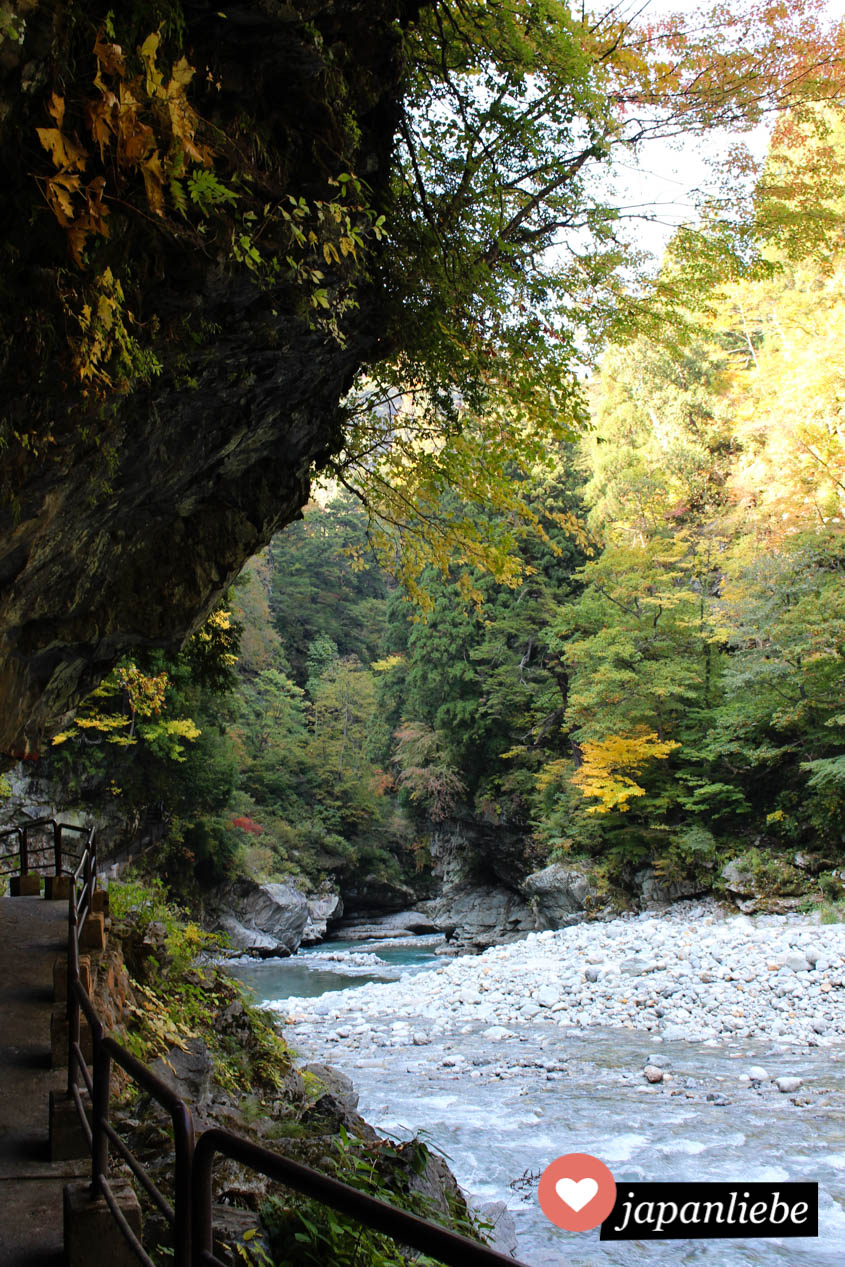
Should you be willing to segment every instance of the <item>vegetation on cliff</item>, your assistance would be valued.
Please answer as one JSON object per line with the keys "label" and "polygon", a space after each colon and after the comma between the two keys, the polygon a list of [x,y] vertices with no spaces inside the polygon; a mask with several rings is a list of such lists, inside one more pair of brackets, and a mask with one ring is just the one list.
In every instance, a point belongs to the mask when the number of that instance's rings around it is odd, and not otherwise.
{"label": "vegetation on cliff", "polygon": [[[217,943],[167,904],[161,884],[134,881],[111,886],[113,929],[129,977],[125,997],[114,1018],[118,1039],[157,1070],[191,1105],[198,1125],[234,1130],[334,1176],[363,1191],[477,1238],[480,1233],[446,1164],[419,1139],[401,1143],[378,1137],[356,1112],[344,1092],[346,1079],[327,1068],[300,1069],[280,1030],[211,959]],[[328,1260],[343,1267],[365,1264],[400,1267],[410,1260],[388,1237],[360,1227],[351,1220],[262,1178],[230,1161],[215,1167],[215,1199],[229,1209],[218,1207],[218,1236],[231,1243],[233,1260],[263,1264],[294,1262],[322,1267]],[[170,1131],[146,1096],[128,1084],[123,1091],[116,1127],[167,1190],[172,1168]],[[168,1262],[167,1233],[154,1206],[145,1209],[144,1241],[160,1263]],[[111,975],[123,977],[122,961]]]}
{"label": "vegetation on cliff", "polygon": [[[826,867],[841,844],[841,385],[832,352],[841,336],[841,30],[817,22],[810,7],[720,10],[702,30],[673,17],[638,24],[614,9],[591,20],[552,0],[505,9],[456,0],[418,6],[360,5],[344,17],[315,1],[289,10],[258,3],[252,21],[186,5],[29,9],[4,26],[5,78],[20,89],[0,122],[10,187],[5,287],[19,296],[37,260],[46,324],[12,321],[5,334],[7,477],[34,499],[10,538],[8,648],[0,677],[17,701],[10,727],[41,691],[40,720],[127,649],[131,652],[61,738],[70,760],[167,826],[169,877],[217,879],[246,855],[257,874],[398,879],[425,854],[426,825],[462,813],[515,824],[543,850],[599,856],[616,878],[649,861],[667,878],[714,869],[723,841],[818,847]],[[780,116],[768,156],[755,175],[748,152],[731,151],[731,192],[709,198],[697,223],[679,229],[657,277],[642,272],[624,240],[621,212],[589,173],[653,140],[730,127],[737,136],[771,113]],[[244,659],[234,677],[235,632],[220,609],[180,654],[174,645],[275,525],[298,511],[314,463],[365,508],[336,497],[275,543],[251,583]],[[351,22],[373,7],[384,46]],[[47,609],[73,588],[59,634]],[[163,484],[150,499],[144,459],[151,453]],[[602,341],[607,348],[588,389],[582,371]],[[104,565],[120,577],[118,603],[99,580]],[[30,137],[33,171],[23,171],[18,138]],[[410,619],[401,592],[428,612]]]}
{"label": "vegetation on cliff", "polygon": [[[51,5],[5,2],[0,37],[0,154],[5,180],[0,377],[3,399],[2,668],[3,752],[28,752],[122,655],[142,645],[175,650],[207,615],[245,560],[304,504],[311,469],[327,467],[365,499],[385,549],[399,552],[410,584],[422,570],[418,525],[437,535],[443,567],[453,544],[505,584],[519,577],[519,536],[548,525],[510,472],[514,459],[527,471],[584,418],[578,366],[608,332],[664,326],[720,259],[746,272],[761,260],[751,231],[758,209],[715,199],[708,210],[717,231],[698,249],[694,280],[638,284],[620,210],[597,180],[616,154],[634,157],[645,142],[729,126],[741,133],[775,110],[812,122],[807,105],[839,98],[840,34],[819,21],[813,5],[719,6],[703,25],[673,17],[639,21],[615,7],[591,16],[554,0],[501,7],[468,0],[255,3],[225,12],[198,0],[143,0],[111,10],[107,0]],[[501,509],[479,534],[474,509],[481,503]],[[797,235],[795,221],[775,214],[776,230],[787,243]],[[813,241],[825,242],[831,226],[823,214],[813,220]],[[448,485],[460,494],[449,515],[441,502]]]}

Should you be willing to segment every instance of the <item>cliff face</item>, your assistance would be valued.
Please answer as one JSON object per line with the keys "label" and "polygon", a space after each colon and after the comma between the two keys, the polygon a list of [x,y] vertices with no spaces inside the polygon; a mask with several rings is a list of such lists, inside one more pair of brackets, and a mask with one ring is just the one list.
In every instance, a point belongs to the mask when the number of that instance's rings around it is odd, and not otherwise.
{"label": "cliff face", "polygon": [[[128,209],[114,196],[108,240],[93,240],[82,270],[68,258],[65,237],[32,176],[47,161],[34,130],[47,124],[50,94],[59,92],[70,111],[77,74],[79,103],[73,136],[81,139],[94,65],[89,51],[107,6],[76,5],[19,3],[16,36],[0,44],[0,160],[10,180],[2,211],[0,375],[4,485],[0,499],[0,751],[16,755],[37,750],[59,721],[125,651],[141,646],[175,648],[199,624],[243,565],[307,500],[309,472],[341,444],[339,401],[381,337],[380,300],[367,281],[366,259],[377,247],[369,241],[356,257],[355,303],[341,313],[335,333],[319,326],[289,270],[268,285],[231,255],[216,224],[213,241],[186,234],[175,214],[152,217],[138,198]],[[198,104],[231,188],[247,188],[255,205],[268,198],[330,199],[338,173],[351,170],[366,178],[376,207],[389,166],[400,80],[400,22],[409,15],[401,0],[280,4],[265,0],[217,13],[216,6],[190,2],[179,8],[179,47],[210,84]],[[157,357],[162,370],[100,399],[73,373],[70,309],[95,271],[121,276],[133,330]],[[125,39],[127,45],[165,18],[166,4],[150,4]],[[325,285],[332,300],[349,281],[330,267]]]}

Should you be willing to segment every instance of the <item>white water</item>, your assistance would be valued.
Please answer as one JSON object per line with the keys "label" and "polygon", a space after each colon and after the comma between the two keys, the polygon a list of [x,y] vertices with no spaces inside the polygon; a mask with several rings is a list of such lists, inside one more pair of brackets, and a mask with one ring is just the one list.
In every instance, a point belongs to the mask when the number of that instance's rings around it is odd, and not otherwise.
{"label": "white water", "polygon": [[[359,1111],[378,1129],[404,1138],[417,1133],[446,1154],[463,1189],[482,1200],[506,1200],[517,1224],[519,1258],[535,1267],[632,1267],[672,1263],[727,1267],[829,1267],[845,1261],[845,1067],[841,1062],[845,1046],[833,1032],[817,1048],[746,1038],[704,1042],[661,1041],[655,1033],[594,1025],[563,1030],[537,1019],[507,1022],[511,1037],[490,1039],[490,1020],[468,1020],[471,1010],[417,1021],[397,1018],[396,995],[413,1011],[414,1000],[435,988],[433,976],[379,985],[368,971],[366,987],[285,1002],[284,963],[252,967],[250,982],[262,1000],[296,1021],[286,1031],[303,1058],[325,1060],[352,1076],[360,1095]],[[617,1182],[673,1180],[779,1181],[812,1180],[819,1182],[819,1238],[624,1243],[600,1242],[597,1232],[569,1234],[548,1223],[537,1205],[535,1177],[556,1157],[568,1152],[591,1152],[609,1165]],[[752,1065],[764,1065],[772,1076],[799,1075],[804,1083],[798,1095],[780,1094],[772,1080],[759,1085],[739,1078]],[[671,1077],[654,1087],[641,1074],[645,1061],[659,1055]],[[379,966],[358,956],[380,953],[367,944],[350,947],[349,972]],[[344,973],[343,949],[333,949],[332,969]],[[482,961],[471,960],[465,970],[472,973]],[[315,955],[315,969],[330,966]],[[385,978],[402,968],[385,966]]]}

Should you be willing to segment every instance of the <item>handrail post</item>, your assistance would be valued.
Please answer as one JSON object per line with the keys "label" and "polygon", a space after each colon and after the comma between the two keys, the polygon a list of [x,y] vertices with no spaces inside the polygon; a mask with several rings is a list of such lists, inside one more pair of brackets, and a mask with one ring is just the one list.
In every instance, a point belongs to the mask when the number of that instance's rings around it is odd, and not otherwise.
{"label": "handrail post", "polygon": [[191,1210],[193,1218],[193,1252],[192,1267],[201,1267],[203,1254],[213,1252],[212,1179],[214,1152],[212,1148],[200,1148],[195,1152],[193,1165]]}
{"label": "handrail post", "polygon": [[28,843],[27,828],[25,825],[20,831],[20,862],[21,876],[28,875]]}
{"label": "handrail post", "polygon": [[174,1132],[175,1164],[174,1181],[174,1255],[175,1267],[191,1267],[192,1243],[192,1174],[195,1142],[193,1121],[189,1108],[183,1102],[171,1112]]}
{"label": "handrail post", "polygon": [[62,858],[63,854],[62,843],[62,825],[53,820],[54,859],[55,875],[58,876],[62,874]]}
{"label": "handrail post", "polygon": [[68,1037],[68,1094],[72,1097],[76,1081],[76,1046],[80,1041],[80,1007],[75,987],[79,978],[78,957],[78,942],[77,938],[78,926],[76,903],[76,883],[72,882],[69,901],[68,920],[67,999]]}
{"label": "handrail post", "polygon": [[108,1171],[109,1143],[105,1127],[109,1119],[111,1056],[104,1042],[104,1032],[102,1024],[91,1025],[94,1051],[93,1068],[92,1124],[92,1189],[95,1194],[101,1192],[101,1179],[107,1179]]}
{"label": "handrail post", "polygon": [[93,870],[91,850],[90,845],[86,851],[84,873],[84,893],[85,897],[84,912],[86,916],[92,913],[93,907]]}

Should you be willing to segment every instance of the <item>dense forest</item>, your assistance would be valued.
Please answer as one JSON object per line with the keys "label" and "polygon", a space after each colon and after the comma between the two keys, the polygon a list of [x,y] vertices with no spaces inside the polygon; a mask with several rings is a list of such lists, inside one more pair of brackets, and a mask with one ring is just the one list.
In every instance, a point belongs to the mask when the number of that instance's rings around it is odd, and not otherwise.
{"label": "dense forest", "polygon": [[[55,0],[4,0],[0,5],[0,154],[4,176],[0,284],[0,762],[42,752],[67,716],[123,656],[145,646],[176,655],[245,565],[306,503],[312,478],[323,473],[363,498],[383,546],[402,535],[391,561],[413,591],[434,549],[442,566],[454,548],[506,585],[519,580],[518,530],[538,522],[527,477],[585,425],[584,382],[606,344],[640,335],[669,341],[724,277],[760,271],[770,245],[784,253],[834,249],[838,174],[823,113],[843,103],[843,29],[820,0],[732,0],[695,13],[612,4],[592,10],[560,0],[349,0],[255,1],[223,9],[207,0]],[[726,161],[690,194],[673,270],[654,276],[636,229],[660,208],[630,205],[615,179],[623,168],[661,167],[671,146],[691,152],[707,137]],[[762,171],[751,140],[756,127],[787,119],[796,139],[781,169]]]}
{"label": "dense forest", "polygon": [[[695,31],[677,14],[637,26],[613,9],[593,25],[552,2],[514,8],[442,3],[401,10],[401,108],[376,128],[393,167],[376,188],[336,165],[356,157],[362,134],[348,110],[317,200],[279,193],[282,165],[218,105],[207,119],[189,99],[196,70],[185,57],[162,70],[186,34],[175,21],[146,36],[141,14],[73,25],[74,49],[93,39],[94,97],[58,79],[31,144],[42,148],[41,219],[72,262],[57,268],[65,326],[82,313],[62,380],[67,418],[45,437],[55,379],[41,378],[30,430],[12,413],[2,437],[6,476],[50,484],[94,436],[97,490],[67,502],[85,520],[71,542],[89,587],[102,563],[118,576],[120,550],[155,549],[156,568],[133,555],[116,607],[100,619],[77,588],[81,625],[28,615],[6,668],[52,735],[41,761],[68,799],[99,805],[156,849],[150,860],[180,890],[236,874],[427,889],[432,835],[453,823],[478,823],[519,839],[526,871],[554,859],[586,861],[602,891],[625,895],[638,869],[711,888],[731,860],[785,894],[813,884],[839,894],[845,773],[842,342],[845,325],[840,31],[807,6],[765,8],[748,28],[740,5]],[[215,324],[185,330],[121,315],[126,301],[144,313],[145,285],[123,278],[107,220],[112,180],[130,220],[140,205],[168,248],[217,258],[226,293],[254,314],[299,293],[300,360],[320,379],[317,346],[334,364],[331,408],[309,401],[332,437],[313,435],[293,463],[228,431],[250,408],[249,386],[235,404],[216,382]],[[109,439],[122,397],[148,410],[166,470],[178,469],[159,428],[171,390],[179,399],[201,483],[217,459],[197,446],[200,379],[220,401],[221,452],[233,461],[210,518],[185,486],[177,533],[102,528],[100,509],[123,506],[122,479],[146,514],[150,499],[121,443],[135,435],[129,412]],[[606,178],[615,158],[711,131],[734,139],[721,177],[670,241],[658,270],[632,242]],[[352,108],[340,59],[345,32],[326,35],[302,18],[295,30],[314,51],[312,90],[329,88]],[[303,516],[271,540],[198,629],[237,557],[295,515],[310,478],[314,495]],[[127,625],[137,642],[57,734],[55,718],[127,643]],[[767,158],[758,164],[738,139],[764,119],[775,120]],[[293,435],[279,420],[280,379],[260,397],[268,428]],[[3,344],[8,372],[26,362],[19,330]],[[209,61],[207,82],[224,96],[229,67]],[[31,27],[9,19],[2,39],[23,47]],[[32,500],[14,539],[41,530]],[[144,602],[143,569],[170,597]],[[353,353],[349,329],[381,315]],[[8,593],[26,609],[24,571]],[[291,478],[293,491],[280,510],[275,485]],[[250,294],[232,280],[246,268]]]}
{"label": "dense forest", "polygon": [[[520,833],[528,859],[588,859],[603,884],[620,892],[644,863],[668,882],[687,877],[716,886],[725,861],[736,860],[775,892],[840,891],[845,803],[845,598],[842,338],[845,334],[845,253],[780,250],[775,239],[758,274],[712,287],[709,306],[670,342],[641,335],[607,347],[587,385],[590,423],[528,467],[516,457],[504,473],[527,512],[513,530],[508,575],[431,533],[426,563],[402,576],[403,536],[336,481],[251,564],[225,603],[174,662],[155,655],[124,661],[57,740],[52,765],[67,778],[112,795],[140,819],[154,806],[165,831],[158,863],[183,884],[189,874],[208,884],[240,868],[260,879],[294,876],[313,887],[327,874],[352,887],[363,875],[425,883],[430,832],[450,820],[479,821]],[[502,540],[503,510],[443,489],[437,523],[470,525],[479,543]],[[769,163],[794,156],[795,137],[781,129]],[[684,239],[671,243],[662,270],[670,276]],[[830,120],[831,163],[842,135],[839,119]]]}
{"label": "dense forest", "polygon": [[[134,1091],[153,1086],[104,1034],[114,1035],[177,1087],[174,1253],[197,1239],[209,1211],[179,1209],[192,1157],[182,1126],[233,1128],[371,1193],[479,1233],[526,1204],[551,1140],[574,1139],[638,1176],[715,1177],[725,1157],[751,1180],[819,1160],[822,1238],[840,1237],[841,1138],[824,1125],[838,1090],[819,1049],[841,1039],[845,949],[819,925],[845,916],[845,23],[828,0],[610,0],[596,7],[548,0],[132,0],[0,0],[0,824],[96,826],[80,884],[70,883],[68,971],[57,964],[52,1061],[68,1036],[70,1083],[84,1127],[84,1043],[93,1037],[93,1183],[78,1189],[83,1206],[102,1189],[108,1116],[166,1184],[170,1142]],[[327,1208],[254,1182],[235,1147],[213,1181],[215,1244],[245,1261],[406,1264],[410,1250]],[[425,1112],[472,1118],[470,1186],[505,1197],[472,1213],[445,1162],[406,1134],[405,1092],[418,1087]],[[294,1049],[210,957],[284,957],[338,935],[311,960],[321,1001],[292,993],[310,959],[270,967],[259,997],[285,1019]],[[7,1046],[23,1079],[31,1012],[50,996],[27,972],[14,986]],[[148,1179],[144,1235],[157,1259],[168,1260],[167,1202]],[[779,918],[731,919],[710,900],[650,917],[644,909],[708,894]],[[33,1118],[12,1116],[8,1134],[39,1190]],[[376,1113],[402,1136],[382,1141],[355,1110],[365,1080],[377,1089]],[[85,968],[101,1024],[84,1003],[80,959],[93,922],[99,945]],[[16,827],[22,890],[33,891],[28,831]],[[675,157],[686,170],[674,201],[656,191]],[[51,1091],[50,1157],[64,1156],[63,1125]],[[76,1251],[73,1189],[65,1189],[65,1230]],[[41,918],[26,935],[49,971]],[[648,242],[666,216],[660,255]]]}

